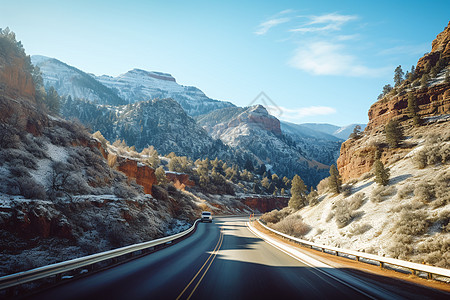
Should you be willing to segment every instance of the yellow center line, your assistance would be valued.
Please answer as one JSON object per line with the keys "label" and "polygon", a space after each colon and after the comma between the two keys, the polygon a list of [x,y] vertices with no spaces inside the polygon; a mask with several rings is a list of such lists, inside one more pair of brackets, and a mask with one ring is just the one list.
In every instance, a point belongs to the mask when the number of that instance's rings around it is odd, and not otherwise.
{"label": "yellow center line", "polygon": [[[223,234],[222,229],[221,229],[218,242],[217,243],[214,249],[208,258],[199,270],[187,285],[179,295],[176,299],[177,300],[179,300],[185,292],[197,277],[201,272],[212,256],[215,255],[217,249],[217,252],[221,245],[221,241],[223,238]],[[212,263],[212,260],[211,261]],[[209,269],[209,266],[208,267]],[[192,293],[191,294],[192,296]]]}
{"label": "yellow center line", "polygon": [[214,260],[218,253],[222,244],[223,240],[223,236],[224,236],[222,231],[221,230],[221,235],[220,244],[214,255],[214,256],[211,260],[208,266],[205,270],[203,274],[199,280],[196,285],[193,289],[191,293],[187,299],[188,300],[190,299],[197,288],[206,274]]}

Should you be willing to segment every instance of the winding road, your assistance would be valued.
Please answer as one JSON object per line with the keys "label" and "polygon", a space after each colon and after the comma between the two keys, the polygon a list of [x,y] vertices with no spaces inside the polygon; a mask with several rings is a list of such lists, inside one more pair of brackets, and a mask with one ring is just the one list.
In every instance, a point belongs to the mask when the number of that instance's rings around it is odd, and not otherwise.
{"label": "winding road", "polygon": [[247,225],[248,218],[241,217],[215,218],[213,223],[200,223],[196,231],[193,235],[174,245],[149,255],[131,261],[118,266],[59,286],[32,297],[34,299],[228,299],[340,299],[415,299],[437,299],[449,295],[428,288],[415,286],[410,290],[406,284],[400,287],[396,284],[379,283],[373,278],[356,278],[343,270],[329,268],[320,263],[315,266],[310,260],[303,261],[274,244],[270,244],[254,233]]}

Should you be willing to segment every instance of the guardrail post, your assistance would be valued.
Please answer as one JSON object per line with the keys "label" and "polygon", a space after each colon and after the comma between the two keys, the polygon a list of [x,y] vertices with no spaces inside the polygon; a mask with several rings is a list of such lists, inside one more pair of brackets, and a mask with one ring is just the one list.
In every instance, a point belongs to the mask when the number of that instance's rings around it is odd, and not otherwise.
{"label": "guardrail post", "polygon": [[384,267],[384,263],[382,262],[380,262],[380,268],[383,269]]}
{"label": "guardrail post", "polygon": [[412,275],[416,275],[416,270],[415,269],[411,269],[411,273]]}
{"label": "guardrail post", "polygon": [[360,261],[360,257],[358,256],[356,256],[356,261]]}
{"label": "guardrail post", "polygon": [[432,273],[428,273],[427,276],[427,278],[431,280],[432,278],[433,280],[433,274]]}

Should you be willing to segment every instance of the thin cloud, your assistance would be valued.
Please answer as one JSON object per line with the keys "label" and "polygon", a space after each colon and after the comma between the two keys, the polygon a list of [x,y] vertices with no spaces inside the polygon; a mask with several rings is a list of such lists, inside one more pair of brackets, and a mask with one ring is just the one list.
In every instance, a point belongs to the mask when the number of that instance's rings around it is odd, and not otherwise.
{"label": "thin cloud", "polygon": [[272,19],[262,23],[258,26],[258,30],[254,32],[257,35],[263,35],[267,33],[270,29],[278,25],[289,22],[290,20],[290,18],[275,18],[277,19]]}
{"label": "thin cloud", "polygon": [[289,30],[292,32],[308,33],[324,31],[337,31],[341,30],[342,26],[349,21],[356,20],[358,17],[354,15],[342,15],[335,13],[327,14],[317,16],[307,16],[305,17],[311,20],[304,25],[300,27]]}
{"label": "thin cloud", "polygon": [[270,114],[273,111],[279,112],[281,110],[282,114],[279,115],[279,118],[289,121],[296,121],[303,118],[307,117],[323,115],[329,115],[334,114],[337,112],[335,108],[324,106],[314,106],[298,108],[293,108],[279,107],[281,106],[276,107],[268,106],[267,108]]}
{"label": "thin cloud", "polygon": [[403,45],[385,49],[379,52],[379,55],[385,55],[389,56],[396,55],[421,55],[428,51],[429,47],[429,45],[425,44],[420,44],[418,45]]}
{"label": "thin cloud", "polygon": [[345,52],[345,48],[342,44],[332,43],[324,41],[318,41],[316,42],[312,42],[298,48],[289,63],[292,67],[318,75],[333,75],[356,76],[378,76],[385,73],[385,69],[375,69],[369,68],[359,63],[356,57]]}

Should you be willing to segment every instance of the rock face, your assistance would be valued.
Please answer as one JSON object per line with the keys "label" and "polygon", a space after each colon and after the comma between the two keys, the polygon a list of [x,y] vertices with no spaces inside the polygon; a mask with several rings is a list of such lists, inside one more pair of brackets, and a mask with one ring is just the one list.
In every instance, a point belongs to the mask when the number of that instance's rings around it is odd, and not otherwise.
{"label": "rock face", "polygon": [[269,212],[275,209],[281,210],[283,208],[287,206],[289,201],[289,197],[270,197],[272,196],[264,197],[252,197],[248,196],[241,200],[243,204],[244,204],[249,207],[256,212],[264,213]]}
{"label": "rock face", "polygon": [[122,172],[129,178],[134,178],[139,185],[143,186],[145,194],[152,194],[152,186],[156,183],[156,179],[155,170],[147,165],[144,165],[134,160],[129,159],[120,157],[117,161],[118,163],[118,170]]}
{"label": "rock face", "polygon": [[[419,110],[418,113],[422,118],[445,114],[450,112],[450,84],[443,83],[438,85],[432,86],[424,90],[419,90],[413,91],[417,98],[417,102]],[[408,96],[407,93],[393,97],[388,101],[378,101],[371,106],[368,113],[369,117],[369,122],[367,128],[369,131],[385,124],[393,118],[402,120],[408,118],[407,105],[408,107]]]}
{"label": "rock face", "polygon": [[188,174],[172,172],[166,172],[166,176],[169,181],[173,182],[174,186],[178,189],[181,190],[185,190],[186,187],[190,187],[195,186],[195,182],[190,179]]}
{"label": "rock face", "polygon": [[[371,106],[368,113],[369,118],[369,122],[364,132],[364,137],[357,140],[348,140],[342,144],[337,165],[343,180],[347,181],[353,178],[357,178],[363,174],[371,170],[374,162],[374,155],[377,148],[371,140],[375,140],[384,141],[384,125],[388,123],[391,119],[399,120],[403,126],[410,126],[410,116],[408,116],[408,96],[407,91],[413,93],[417,100],[418,114],[422,119],[449,114],[450,114],[450,83],[444,81],[444,77],[443,73],[449,68],[450,56],[450,22],[443,32],[439,34],[432,44],[432,51],[419,59],[416,69],[415,76],[419,78],[439,62],[446,65],[440,66],[444,69],[434,78],[430,78],[426,87],[412,87],[410,80],[405,80],[400,87],[400,92],[396,95],[392,96],[388,95]],[[390,157],[401,154],[407,150],[398,148],[400,149],[383,149],[383,156],[381,159],[384,163],[388,162]]]}

